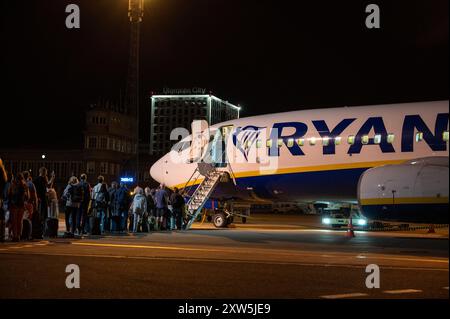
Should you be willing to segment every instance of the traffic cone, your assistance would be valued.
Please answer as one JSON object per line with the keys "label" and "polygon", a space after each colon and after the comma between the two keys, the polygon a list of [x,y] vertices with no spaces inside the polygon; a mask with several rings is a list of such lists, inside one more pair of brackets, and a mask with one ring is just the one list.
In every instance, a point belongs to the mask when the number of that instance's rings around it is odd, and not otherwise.
{"label": "traffic cone", "polygon": [[354,238],[355,236],[354,230],[353,227],[352,218],[350,218],[347,230],[346,237],[350,238]]}
{"label": "traffic cone", "polygon": [[426,233],[430,234],[434,234],[436,233],[435,229],[434,224],[431,224],[429,227],[428,232]]}

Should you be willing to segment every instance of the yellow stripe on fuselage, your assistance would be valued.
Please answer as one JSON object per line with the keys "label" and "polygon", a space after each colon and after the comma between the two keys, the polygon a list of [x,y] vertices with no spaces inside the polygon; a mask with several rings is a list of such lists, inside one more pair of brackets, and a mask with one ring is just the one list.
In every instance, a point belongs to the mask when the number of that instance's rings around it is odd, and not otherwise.
{"label": "yellow stripe on fuselage", "polygon": [[[369,168],[386,165],[392,165],[404,163],[407,159],[401,160],[382,161],[366,162],[349,163],[341,164],[319,165],[314,166],[294,167],[288,168],[284,168],[272,170],[266,170],[262,169],[257,171],[253,171],[239,172],[234,174],[236,179],[250,177],[263,176],[278,175],[298,173],[317,172],[323,171],[344,170],[350,169]],[[191,182],[186,185],[186,183],[180,184],[173,186],[181,189],[199,184],[204,180],[199,178],[199,180]]]}
{"label": "yellow stripe on fuselage", "polygon": [[397,205],[416,204],[449,204],[449,197],[402,197],[400,198],[376,198],[360,199],[359,201],[360,205],[365,206],[391,205],[393,204]]}

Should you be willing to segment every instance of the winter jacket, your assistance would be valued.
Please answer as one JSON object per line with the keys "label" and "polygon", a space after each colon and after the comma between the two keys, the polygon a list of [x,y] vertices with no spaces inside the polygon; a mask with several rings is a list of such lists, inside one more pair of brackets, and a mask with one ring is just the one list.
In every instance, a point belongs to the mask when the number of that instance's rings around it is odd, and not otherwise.
{"label": "winter jacket", "polygon": [[130,210],[133,214],[142,215],[147,211],[147,200],[145,196],[141,194],[136,194],[133,200]]}

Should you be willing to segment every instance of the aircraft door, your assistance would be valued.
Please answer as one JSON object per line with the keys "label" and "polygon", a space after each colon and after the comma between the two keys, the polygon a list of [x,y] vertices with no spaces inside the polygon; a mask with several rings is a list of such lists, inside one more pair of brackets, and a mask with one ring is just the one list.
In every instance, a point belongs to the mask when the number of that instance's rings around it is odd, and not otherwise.
{"label": "aircraft door", "polygon": [[190,153],[190,158],[189,160],[191,163],[196,162],[200,162],[203,158],[206,149],[208,145],[210,133],[208,123],[204,120],[199,121],[193,121],[192,126],[192,139]]}
{"label": "aircraft door", "polygon": [[211,157],[215,166],[218,167],[226,167],[228,162],[227,155],[227,142],[233,130],[233,125],[229,126],[224,126],[217,130],[212,144],[211,151]]}

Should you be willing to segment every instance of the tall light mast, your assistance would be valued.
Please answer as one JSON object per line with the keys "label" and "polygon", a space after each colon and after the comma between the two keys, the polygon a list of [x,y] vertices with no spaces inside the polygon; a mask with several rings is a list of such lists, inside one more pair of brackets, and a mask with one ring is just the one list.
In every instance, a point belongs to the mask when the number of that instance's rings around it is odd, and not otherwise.
{"label": "tall light mast", "polygon": [[136,116],[136,137],[135,144],[136,160],[136,183],[139,183],[139,127],[140,123],[139,118],[140,114],[139,109],[139,97],[140,95],[139,84],[140,44],[140,29],[144,14],[144,0],[129,0],[128,14],[130,21],[130,45],[129,60],[127,84],[127,89],[126,106],[130,114]]}

